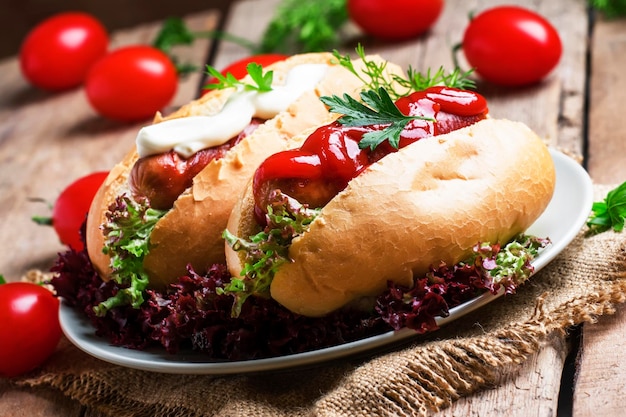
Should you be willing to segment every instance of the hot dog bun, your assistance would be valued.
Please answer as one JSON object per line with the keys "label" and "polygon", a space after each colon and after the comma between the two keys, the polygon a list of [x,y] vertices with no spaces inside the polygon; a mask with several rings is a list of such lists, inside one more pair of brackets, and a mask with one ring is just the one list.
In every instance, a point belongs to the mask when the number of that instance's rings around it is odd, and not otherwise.
{"label": "hot dog bun", "polygon": [[[348,93],[356,95],[363,85],[356,76],[337,64],[330,53],[299,54],[265,68],[274,71],[274,83],[281,84],[290,69],[301,64],[329,64],[329,69],[314,91],[305,92],[287,110],[268,120],[233,148],[222,158],[211,162],[194,178],[192,186],[179,196],[173,207],[157,224],[150,237],[150,252],[144,259],[143,267],[149,276],[151,287],[162,288],[184,274],[189,264],[197,271],[204,271],[213,264],[225,262],[222,235],[232,208],[239,194],[258,165],[268,156],[279,151],[298,146],[299,142],[292,137],[306,129],[323,123],[331,117],[327,109],[318,98],[323,95]],[[99,227],[104,223],[108,206],[121,194],[128,191],[127,183],[130,171],[138,156],[136,151],[132,150],[125,159],[115,166],[94,200],[88,216],[86,239],[89,256],[99,274],[106,280],[110,274],[109,257],[101,253],[106,239]],[[233,90],[213,90],[201,98],[186,105],[167,117],[157,114],[153,123],[159,123],[166,120],[197,115],[211,115],[219,112]]]}
{"label": "hot dog bun", "polygon": [[[464,259],[478,242],[505,243],[517,234],[526,230],[542,213],[552,197],[555,181],[555,170],[547,148],[540,138],[524,124],[506,120],[486,119],[473,125],[444,135],[423,139],[383,158],[351,181],[346,188],[327,204],[305,233],[294,240],[289,250],[292,261],[279,266],[271,285],[271,297],[291,311],[308,316],[321,316],[363,297],[378,295],[386,289],[388,280],[407,286],[412,286],[414,276],[420,276],[442,261],[452,265]],[[249,236],[256,233],[252,210],[254,201],[250,185],[230,217],[228,230],[238,236]],[[242,256],[227,246],[227,261],[232,276],[239,276],[242,268]]]}

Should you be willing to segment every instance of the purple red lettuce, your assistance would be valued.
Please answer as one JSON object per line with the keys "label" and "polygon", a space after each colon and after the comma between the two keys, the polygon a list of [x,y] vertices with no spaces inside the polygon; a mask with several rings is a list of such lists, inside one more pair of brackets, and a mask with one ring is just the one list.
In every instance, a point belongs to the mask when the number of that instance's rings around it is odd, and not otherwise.
{"label": "purple red lettuce", "polygon": [[[143,303],[138,309],[128,305],[113,307],[103,316],[96,315],[95,307],[124,289],[122,284],[113,281],[103,282],[92,266],[86,253],[71,250],[60,255],[53,269],[54,277],[51,282],[57,293],[66,303],[83,312],[93,325],[95,333],[114,345],[143,350],[150,346],[160,346],[172,354],[188,348],[206,353],[207,357],[217,360],[244,360],[280,356],[328,347],[407,327],[419,333],[430,332],[438,328],[435,318],[448,316],[450,309],[486,291],[497,292],[501,288],[510,293],[533,271],[529,261],[548,241],[524,236],[515,241],[519,276],[494,277],[492,271],[499,271],[498,255],[505,252],[497,245],[477,245],[468,262],[450,267],[444,264],[432,269],[426,276],[416,278],[413,288],[403,288],[389,282],[388,290],[377,298],[374,307],[368,310],[344,308],[321,318],[304,317],[293,313],[267,297],[251,297],[242,306],[240,315],[232,317],[233,295],[220,291],[231,279],[225,265],[214,265],[204,274],[199,274],[191,269],[164,293],[146,289]],[[508,254],[504,257],[510,265],[513,255]]]}

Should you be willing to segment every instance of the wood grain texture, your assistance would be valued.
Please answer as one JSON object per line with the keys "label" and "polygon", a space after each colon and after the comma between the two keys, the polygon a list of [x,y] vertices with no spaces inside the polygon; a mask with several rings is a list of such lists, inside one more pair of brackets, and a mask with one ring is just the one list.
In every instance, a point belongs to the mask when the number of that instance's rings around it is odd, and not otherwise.
{"label": "wood grain texture", "polygon": [[624,398],[626,394],[626,353],[626,309],[621,305],[616,314],[599,318],[598,322],[590,325],[584,325],[578,361],[578,373],[574,392],[573,417],[593,417],[598,416],[619,417],[624,415]]}
{"label": "wood grain texture", "polygon": [[591,58],[592,75],[590,82],[588,170],[596,182],[610,184],[626,181],[626,127],[623,104],[626,97],[626,75],[623,70],[626,66],[626,27],[624,19],[609,21],[599,18],[595,24],[592,37]]}
{"label": "wood grain texture", "polygon": [[[623,19],[608,21],[599,16],[595,23],[591,39],[591,71],[589,102],[589,129],[588,170],[595,182],[609,184],[616,184],[626,181],[626,126],[622,104],[626,99],[626,75],[624,71],[626,64],[626,26]],[[624,415],[624,397],[626,393],[626,308],[619,306],[615,315],[601,317],[596,324],[583,326],[574,396],[573,417],[590,417],[601,416],[616,417]]]}

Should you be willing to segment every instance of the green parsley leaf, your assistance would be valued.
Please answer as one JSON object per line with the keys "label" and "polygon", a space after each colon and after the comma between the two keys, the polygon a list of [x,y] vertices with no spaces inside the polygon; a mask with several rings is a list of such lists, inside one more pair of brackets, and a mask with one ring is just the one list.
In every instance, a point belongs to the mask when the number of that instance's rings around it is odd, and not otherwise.
{"label": "green parsley leaf", "polygon": [[342,55],[336,50],[333,51],[333,55],[339,65],[347,69],[361,81],[364,85],[363,89],[377,90],[383,88],[396,98],[406,94],[407,91],[396,93],[393,84],[393,78],[389,77],[386,70],[387,66],[387,61],[378,62],[367,59],[364,48],[361,44],[358,44],[355,50],[362,62],[364,67],[358,71],[355,67],[350,55]]}
{"label": "green parsley leaf", "polygon": [[194,41],[196,37],[189,29],[181,18],[171,17],[165,20],[161,28],[153,42],[153,46],[167,53],[171,51],[172,47],[178,45],[191,45]]}
{"label": "green parsley leaf", "polygon": [[239,80],[230,73],[223,75],[218,70],[211,66],[207,65],[207,71],[209,75],[215,77],[218,81],[215,83],[206,84],[204,88],[216,89],[235,88],[240,88],[247,91],[254,90],[261,92],[267,92],[272,90],[273,74],[271,70],[264,73],[261,65],[251,62],[246,67],[247,70],[250,77],[254,83],[249,83]]}
{"label": "green parsley leaf", "polygon": [[319,99],[329,107],[331,112],[343,114],[338,120],[341,124],[348,126],[357,126],[389,125],[383,129],[367,132],[359,143],[359,147],[374,149],[384,141],[388,140],[391,146],[398,149],[401,133],[409,122],[413,120],[428,120],[433,121],[434,119],[422,116],[406,116],[399,110],[385,89],[381,86],[378,91],[368,90],[360,93],[363,104],[347,94],[344,94],[343,99],[335,95],[331,97],[324,96]]}
{"label": "green parsley leaf", "polygon": [[430,67],[425,75],[409,66],[406,79],[396,76],[393,80],[401,85],[408,88],[412,91],[421,91],[434,86],[443,86],[461,89],[474,89],[476,86],[475,81],[469,78],[473,70],[462,72],[459,68],[455,68],[451,73],[446,73],[445,69],[441,67],[432,75]]}
{"label": "green parsley leaf", "polygon": [[383,87],[394,100],[416,91],[421,91],[434,86],[444,86],[462,89],[475,89],[475,82],[469,78],[473,70],[462,72],[458,67],[448,74],[442,66],[433,74],[429,68],[425,75],[409,66],[404,77],[393,73],[390,77],[387,73],[387,62],[377,62],[367,59],[363,45],[359,44],[355,50],[358,57],[362,60],[364,67],[358,72],[350,56],[340,54],[336,49],[332,52],[339,65],[347,69],[362,81],[366,89],[378,90]]}
{"label": "green parsley leaf", "polygon": [[167,54],[176,67],[179,75],[186,75],[196,71],[200,68],[196,65],[191,63],[181,63],[178,58],[172,51],[173,47],[181,45],[188,46],[192,44],[195,40],[200,38],[221,39],[233,42],[253,52],[258,47],[254,43],[243,38],[238,37],[219,30],[205,31],[197,32],[191,31],[182,19],[178,17],[169,17],[164,22],[151,45]]}
{"label": "green parsley leaf", "polygon": [[6,282],[6,281],[3,275],[1,273],[0,276],[0,284],[5,284]]}
{"label": "green parsley leaf", "polygon": [[348,14],[345,0],[319,0],[313,1],[291,0],[283,0],[277,8],[275,13],[264,32],[257,53],[279,52],[289,54],[307,52],[319,52],[329,50],[339,43],[339,30],[348,20]]}
{"label": "green parsley leaf", "polygon": [[626,216],[626,182],[625,182],[609,192],[603,201],[594,202],[592,206],[592,212],[588,219],[587,223],[590,234],[598,234],[612,229],[616,232],[621,232],[624,228]]}

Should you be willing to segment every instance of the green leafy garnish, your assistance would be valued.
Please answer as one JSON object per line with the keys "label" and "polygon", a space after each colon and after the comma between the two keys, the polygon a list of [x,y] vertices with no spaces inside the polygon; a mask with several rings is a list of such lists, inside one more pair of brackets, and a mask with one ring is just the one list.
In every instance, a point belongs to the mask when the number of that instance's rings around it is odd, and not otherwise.
{"label": "green leafy garnish", "polygon": [[172,47],[179,45],[191,45],[197,37],[189,29],[181,18],[171,17],[165,20],[161,28],[153,42],[153,46],[167,53],[171,52]]}
{"label": "green leafy garnish", "polygon": [[616,232],[621,232],[624,228],[626,216],[626,182],[625,182],[609,192],[603,201],[594,202],[592,206],[592,212],[587,222],[590,234],[598,234],[612,229]]}
{"label": "green leafy garnish", "polygon": [[614,18],[626,15],[626,0],[589,0],[588,2],[591,7],[602,12],[607,18]]}
{"label": "green leafy garnish", "polygon": [[257,45],[243,38],[237,37],[219,30],[195,32],[190,30],[183,20],[178,17],[169,17],[164,22],[151,45],[159,49],[168,55],[176,67],[179,75],[185,75],[197,71],[200,67],[191,63],[181,63],[177,56],[173,53],[172,48],[179,45],[188,46],[192,44],[196,39],[203,38],[208,38],[228,40],[244,47],[252,51],[256,49]]}
{"label": "green leafy garnish", "polygon": [[264,74],[262,66],[254,62],[250,62],[246,67],[247,70],[250,77],[254,83],[252,84],[239,80],[230,73],[223,75],[218,70],[211,66],[207,65],[207,72],[218,80],[216,83],[207,84],[204,88],[215,89],[236,88],[240,88],[244,90],[254,90],[260,92],[272,91],[273,71],[268,71]]}
{"label": "green leafy garnish", "polygon": [[233,277],[229,283],[222,288],[218,289],[218,294],[232,294],[235,299],[231,313],[233,317],[239,316],[242,306],[248,297],[252,295],[264,297],[269,297],[269,289],[275,272],[278,267],[289,260],[288,249],[294,238],[305,232],[310,224],[319,214],[319,209],[310,209],[291,198],[275,190],[270,197],[270,203],[266,217],[269,224],[259,233],[246,239],[235,236],[227,230],[224,231],[223,236],[230,247],[236,251],[243,251],[245,255],[245,264],[240,277]]}
{"label": "green leafy garnish", "polygon": [[393,83],[393,79],[387,72],[387,61],[378,62],[367,59],[364,48],[360,43],[355,49],[358,57],[360,58],[363,64],[363,68],[359,70],[356,69],[350,55],[343,55],[336,50],[333,51],[334,58],[336,59],[338,64],[350,71],[354,75],[363,83],[363,89],[377,90],[382,87],[393,96],[398,97],[405,94],[397,94],[394,89]]}
{"label": "green leafy garnish", "polygon": [[0,275],[0,285],[3,284],[7,283],[6,282],[6,281],[3,275],[1,273]]}
{"label": "green leafy garnish", "polygon": [[333,53],[334,57],[340,65],[347,69],[362,81],[365,89],[377,90],[381,88],[385,89],[394,100],[416,91],[421,91],[434,86],[443,86],[462,89],[470,89],[475,88],[475,82],[469,78],[473,70],[462,72],[458,67],[450,73],[446,73],[445,69],[441,67],[433,74],[429,68],[425,75],[409,66],[404,76],[396,74],[387,74],[387,62],[377,62],[367,59],[363,45],[359,44],[355,50],[357,55],[363,63],[364,68],[360,70],[356,69],[350,56],[340,54],[336,49]]}
{"label": "green leafy garnish", "polygon": [[384,141],[388,140],[391,146],[398,149],[401,133],[409,122],[413,120],[426,120],[435,121],[431,118],[422,116],[406,116],[397,107],[385,89],[381,86],[378,91],[368,90],[360,93],[363,104],[346,93],[342,98],[335,95],[331,97],[325,96],[320,98],[323,103],[329,106],[331,112],[343,114],[338,120],[342,124],[348,126],[367,126],[383,124],[389,124],[386,128],[365,133],[359,144],[359,148],[369,148],[373,150]]}
{"label": "green leafy garnish", "polygon": [[325,96],[320,98],[323,103],[329,106],[331,112],[343,114],[338,120],[344,126],[357,126],[388,125],[384,128],[365,133],[359,144],[360,147],[374,149],[387,139],[391,147],[398,148],[401,134],[408,123],[414,120],[436,121],[432,118],[421,116],[405,116],[392,101],[416,91],[420,91],[435,86],[444,86],[462,89],[472,88],[476,85],[468,77],[471,71],[461,73],[458,68],[448,75],[442,67],[433,74],[430,70],[423,74],[409,67],[405,77],[387,72],[387,62],[375,62],[366,57],[363,46],[359,44],[356,48],[356,52],[365,67],[358,71],[349,55],[341,55],[338,51],[334,50],[334,56],[338,63],[359,78],[364,85],[364,90],[360,94],[362,103],[345,93],[342,98],[335,95],[331,97]]}
{"label": "green leafy garnish", "polygon": [[278,6],[272,19],[266,28],[257,51],[258,53],[279,52],[287,54],[306,52],[317,52],[329,50],[336,46],[339,40],[339,30],[348,20],[348,14],[346,6],[346,0],[319,0],[313,1],[291,0],[283,0]]}
{"label": "green leafy garnish", "polygon": [[144,301],[143,293],[149,282],[148,277],[143,268],[143,260],[149,251],[149,237],[157,222],[166,212],[150,208],[148,199],[140,199],[136,201],[125,195],[118,197],[107,213],[107,220],[102,227],[106,238],[103,252],[111,257],[110,266],[112,270],[111,278],[124,287],[118,291],[116,295],[94,307],[96,314],[103,317],[109,309],[119,306],[130,305],[134,308],[139,308]]}
{"label": "green leafy garnish", "polygon": [[474,80],[468,78],[474,69],[463,72],[458,68],[456,68],[450,73],[446,73],[445,69],[441,67],[433,74],[429,68],[425,75],[409,66],[406,79],[396,76],[393,80],[412,91],[421,91],[434,86],[443,86],[461,89],[474,89],[476,85]]}

